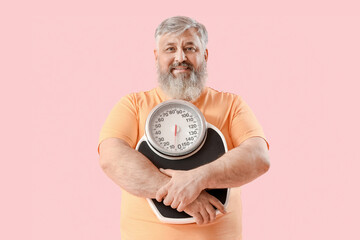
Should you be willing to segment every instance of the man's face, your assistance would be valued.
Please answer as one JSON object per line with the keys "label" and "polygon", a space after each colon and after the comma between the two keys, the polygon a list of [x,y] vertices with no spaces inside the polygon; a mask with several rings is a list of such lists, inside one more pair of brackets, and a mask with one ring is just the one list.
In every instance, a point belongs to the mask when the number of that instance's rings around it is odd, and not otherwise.
{"label": "man's face", "polygon": [[196,29],[192,28],[179,35],[175,34],[167,34],[160,37],[158,44],[158,48],[154,52],[158,70],[160,87],[171,97],[179,99],[190,100],[195,100],[200,94],[204,87],[207,75],[206,68],[206,63],[208,54],[207,50],[203,50],[198,34],[196,33]]}
{"label": "man's face", "polygon": [[[196,70],[202,64],[204,60],[207,61],[207,49],[205,52],[201,44],[199,36],[194,28],[191,28],[186,31],[180,35],[174,34],[167,34],[160,37],[158,45],[158,49],[154,51],[156,60],[158,61],[160,73],[164,73],[170,70],[170,71],[176,78],[180,74],[185,73],[189,74],[192,68]],[[180,63],[184,63],[190,65],[189,67],[181,66],[175,66]]]}

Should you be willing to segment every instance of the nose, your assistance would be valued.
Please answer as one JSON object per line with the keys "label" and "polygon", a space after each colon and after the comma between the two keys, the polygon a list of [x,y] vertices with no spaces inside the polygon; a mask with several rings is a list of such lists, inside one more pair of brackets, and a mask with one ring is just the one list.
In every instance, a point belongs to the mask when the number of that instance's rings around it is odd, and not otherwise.
{"label": "nose", "polygon": [[181,63],[187,59],[185,52],[181,49],[180,49],[176,52],[175,61]]}

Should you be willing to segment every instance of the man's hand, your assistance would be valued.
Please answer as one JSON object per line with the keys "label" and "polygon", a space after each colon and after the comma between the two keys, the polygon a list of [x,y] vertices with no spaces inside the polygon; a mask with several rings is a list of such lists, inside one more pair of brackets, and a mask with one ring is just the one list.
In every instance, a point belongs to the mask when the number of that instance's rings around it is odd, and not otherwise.
{"label": "man's hand", "polygon": [[187,205],[193,202],[199,195],[203,189],[202,176],[198,173],[192,170],[186,171],[166,169],[160,169],[161,172],[171,177],[171,180],[165,185],[158,190],[156,194],[156,200],[160,202],[163,201],[164,204],[178,210],[179,212],[184,211]]}
{"label": "man's hand", "polygon": [[191,203],[186,207],[184,211],[195,219],[196,223],[200,225],[210,223],[215,220],[216,216],[216,212],[215,208],[217,208],[221,213],[225,214],[226,212],[224,207],[222,203],[216,198],[205,191],[202,191],[197,199]]}

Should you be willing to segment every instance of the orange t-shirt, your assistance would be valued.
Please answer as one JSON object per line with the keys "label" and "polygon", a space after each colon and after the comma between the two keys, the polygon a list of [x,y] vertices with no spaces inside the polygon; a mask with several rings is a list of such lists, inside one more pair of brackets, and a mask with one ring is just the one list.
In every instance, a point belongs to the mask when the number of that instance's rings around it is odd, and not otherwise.
{"label": "orange t-shirt", "polygon": [[[227,214],[223,215],[219,215],[215,221],[209,224],[200,226],[195,224],[166,224],[159,221],[150,207],[146,199],[135,196],[125,191],[122,192],[121,211],[121,239],[124,240],[164,240],[188,239],[197,240],[234,240],[241,239],[241,234],[242,230],[241,223],[241,207],[240,188],[231,188],[227,209]],[[192,102],[203,114],[207,122],[218,128],[224,135],[229,150],[239,145],[248,138],[257,136],[265,139],[262,128],[250,108],[239,96],[229,93],[219,92],[211,88],[206,87],[198,99]],[[150,111],[158,104],[169,99],[160,88],[156,88],[149,91],[130,94],[122,98],[111,111],[100,132],[99,145],[104,139],[113,137],[120,138],[126,141],[131,147],[135,148],[137,143],[144,134],[146,120]]]}

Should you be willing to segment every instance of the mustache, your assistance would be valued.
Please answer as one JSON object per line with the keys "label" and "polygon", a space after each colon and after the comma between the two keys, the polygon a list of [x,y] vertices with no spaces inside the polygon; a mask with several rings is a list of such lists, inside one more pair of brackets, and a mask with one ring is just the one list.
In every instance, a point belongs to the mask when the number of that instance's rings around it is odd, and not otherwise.
{"label": "mustache", "polygon": [[171,71],[175,68],[181,66],[189,68],[190,70],[194,70],[194,68],[192,64],[191,63],[183,62],[181,63],[175,63],[170,66],[169,69]]}

